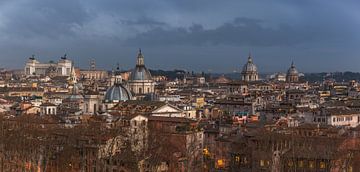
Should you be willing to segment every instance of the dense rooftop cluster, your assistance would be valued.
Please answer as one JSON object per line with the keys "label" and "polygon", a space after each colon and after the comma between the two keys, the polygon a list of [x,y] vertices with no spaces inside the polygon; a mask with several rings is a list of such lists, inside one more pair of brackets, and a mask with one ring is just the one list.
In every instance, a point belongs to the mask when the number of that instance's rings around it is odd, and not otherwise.
{"label": "dense rooftop cluster", "polygon": [[42,64],[33,55],[26,64],[23,72],[1,71],[0,77],[0,171],[83,171],[87,172],[104,171],[255,171],[355,171],[360,169],[360,88],[358,81],[340,82],[327,78],[320,82],[307,82],[292,62],[286,73],[280,72],[262,79],[250,54],[242,69],[240,80],[231,79],[223,75],[217,77],[202,73],[176,72],[175,78],[168,78],[160,72],[155,76],[145,66],[143,53],[139,50],[134,69],[120,70],[119,65],[115,70],[109,71],[97,69],[93,61],[89,69],[77,69],[68,56],[62,57],[58,63]]}

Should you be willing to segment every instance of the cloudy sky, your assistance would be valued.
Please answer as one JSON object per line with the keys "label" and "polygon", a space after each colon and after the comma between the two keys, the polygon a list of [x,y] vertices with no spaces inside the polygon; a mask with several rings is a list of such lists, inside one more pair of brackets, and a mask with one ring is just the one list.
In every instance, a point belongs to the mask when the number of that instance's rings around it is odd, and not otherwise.
{"label": "cloudy sky", "polygon": [[120,63],[121,68],[126,69],[133,67],[138,48],[142,48],[147,66],[153,69],[183,69],[209,72],[227,72],[238,71],[246,61],[247,55],[251,52],[260,72],[266,72],[285,71],[293,60],[300,71],[307,72],[330,71],[360,71],[360,1],[356,0],[341,1],[337,0],[308,0],[294,1],[284,0],[250,1],[228,0],[224,1],[204,0],[94,0],[0,0],[0,67],[13,68],[22,68],[27,58],[33,54],[41,61],[58,60],[65,52],[80,67],[87,68],[91,59],[95,59],[98,68],[110,69]]}

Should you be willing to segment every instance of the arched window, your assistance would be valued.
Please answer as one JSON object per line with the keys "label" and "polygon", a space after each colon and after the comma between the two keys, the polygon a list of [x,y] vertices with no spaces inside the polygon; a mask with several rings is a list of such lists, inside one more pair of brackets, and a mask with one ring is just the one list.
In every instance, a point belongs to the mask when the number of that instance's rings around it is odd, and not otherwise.
{"label": "arched window", "polygon": [[139,88],[139,94],[142,94],[142,88]]}
{"label": "arched window", "polygon": [[85,112],[86,112],[90,111],[87,109],[89,109],[88,104],[85,104]]}
{"label": "arched window", "polygon": [[93,107],[93,113],[96,113],[97,111],[97,104],[94,104]]}

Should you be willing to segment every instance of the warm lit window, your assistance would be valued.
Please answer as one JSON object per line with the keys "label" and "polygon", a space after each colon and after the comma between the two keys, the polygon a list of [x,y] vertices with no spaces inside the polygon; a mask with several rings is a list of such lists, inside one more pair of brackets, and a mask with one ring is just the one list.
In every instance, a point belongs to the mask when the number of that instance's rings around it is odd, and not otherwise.
{"label": "warm lit window", "polygon": [[235,160],[237,163],[240,162],[240,156],[235,156]]}
{"label": "warm lit window", "polygon": [[299,162],[298,160],[298,167],[303,168],[304,167],[304,163],[301,159]]}
{"label": "warm lit window", "polygon": [[291,167],[293,166],[293,161],[291,160],[288,161],[288,166]]}
{"label": "warm lit window", "polygon": [[326,168],[326,163],[322,161],[320,163],[320,168],[322,169]]}
{"label": "warm lit window", "polygon": [[309,161],[309,168],[314,168],[314,161]]}
{"label": "warm lit window", "polygon": [[264,160],[260,160],[260,165],[261,167],[265,166],[265,164]]}
{"label": "warm lit window", "polygon": [[222,159],[218,159],[217,162],[217,167],[220,168],[224,168],[225,166],[225,161]]}
{"label": "warm lit window", "polygon": [[249,163],[248,162],[246,157],[244,157],[243,162],[245,164]]}
{"label": "warm lit window", "polygon": [[353,170],[352,166],[349,166],[348,168],[348,172],[353,172]]}

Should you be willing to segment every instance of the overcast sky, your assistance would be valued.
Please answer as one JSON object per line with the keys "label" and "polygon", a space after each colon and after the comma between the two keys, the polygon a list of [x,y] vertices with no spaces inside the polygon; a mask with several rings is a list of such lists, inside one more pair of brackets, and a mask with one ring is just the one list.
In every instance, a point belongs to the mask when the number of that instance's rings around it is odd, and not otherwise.
{"label": "overcast sky", "polygon": [[333,71],[360,71],[360,1],[356,0],[341,1],[337,0],[303,0],[299,1],[279,0],[253,1],[225,0],[130,0],[124,1],[118,0],[0,0],[0,67],[13,68],[22,68],[27,58],[33,54],[41,61],[57,60],[65,53],[80,67],[87,68],[91,59],[95,59],[98,68],[110,69],[120,63],[121,68],[128,69],[134,66],[138,48],[142,48],[146,65],[153,69],[183,69],[209,72],[229,72],[241,70],[250,51],[260,72],[286,71],[293,60],[299,71],[306,72]]}

